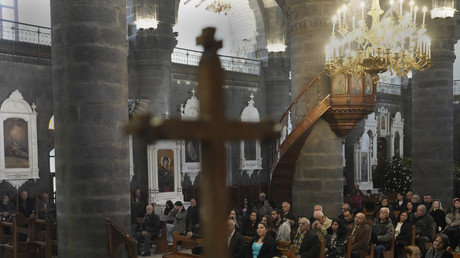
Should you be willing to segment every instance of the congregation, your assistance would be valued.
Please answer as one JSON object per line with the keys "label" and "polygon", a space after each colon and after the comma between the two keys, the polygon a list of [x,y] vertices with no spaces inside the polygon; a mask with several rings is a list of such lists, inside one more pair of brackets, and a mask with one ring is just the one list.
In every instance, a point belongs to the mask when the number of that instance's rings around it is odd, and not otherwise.
{"label": "congregation", "polygon": [[[283,243],[290,243],[286,248],[294,247],[296,257],[315,258],[323,251],[326,257],[332,258],[357,257],[361,258],[368,257],[371,252],[374,258],[384,257],[383,252],[392,252],[392,257],[453,257],[451,252],[460,252],[459,240],[460,234],[460,198],[454,198],[450,208],[444,210],[440,201],[429,194],[421,195],[411,192],[397,193],[393,199],[391,193],[385,194],[380,191],[375,195],[368,192],[364,195],[359,188],[355,188],[353,195],[342,204],[340,214],[329,216],[325,214],[321,204],[314,205],[310,218],[307,214],[294,216],[290,202],[283,202],[280,208],[276,207],[264,193],[260,193],[258,199],[252,202],[247,198],[243,198],[241,206],[230,210],[227,222],[228,250],[230,257],[255,258],[280,256],[278,247]],[[190,199],[190,206],[186,210],[180,201],[174,203],[170,202],[162,217],[167,220],[167,242],[172,243],[172,236],[175,231],[190,238],[201,238],[199,211],[196,199]],[[132,201],[132,232],[140,243],[149,243],[150,239],[159,237],[160,223],[160,216],[153,213],[153,205],[149,205],[142,198],[140,190],[135,189]],[[145,257],[150,255],[151,244],[139,244],[140,254]],[[204,249],[200,246],[192,248],[193,254],[202,254]],[[321,250],[320,241],[325,241],[325,249]]]}

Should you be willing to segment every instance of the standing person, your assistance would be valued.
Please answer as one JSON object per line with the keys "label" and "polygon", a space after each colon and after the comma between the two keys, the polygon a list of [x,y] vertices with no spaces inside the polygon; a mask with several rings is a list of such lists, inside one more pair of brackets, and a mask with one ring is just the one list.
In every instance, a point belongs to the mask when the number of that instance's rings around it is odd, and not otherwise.
{"label": "standing person", "polygon": [[131,232],[133,236],[138,230],[143,222],[143,219],[146,213],[146,209],[147,203],[142,196],[140,188],[136,188],[133,192],[133,194],[131,200]]}
{"label": "standing person", "polygon": [[18,211],[24,215],[28,218],[33,214],[34,206],[34,202],[30,197],[29,199],[29,195],[28,191],[24,190],[22,192],[21,190],[18,206]]}
{"label": "standing person", "polygon": [[400,250],[403,250],[405,246],[407,246],[410,244],[412,236],[412,225],[409,220],[409,216],[408,212],[404,211],[402,211],[398,216],[398,220],[395,224],[395,236],[396,240],[395,245],[395,253],[394,257],[399,257]]}
{"label": "standing person", "polygon": [[318,236],[314,232],[310,230],[310,221],[305,217],[301,217],[299,220],[299,228],[293,240],[292,239],[292,244],[295,248],[295,254],[299,257],[304,258],[317,257],[320,250],[319,249],[320,245]]}
{"label": "standing person", "polygon": [[348,235],[352,237],[351,250],[351,258],[363,258],[368,255],[369,251],[369,245],[371,238],[371,231],[370,227],[366,223],[366,216],[362,213],[358,213],[355,217],[355,222],[353,226],[351,231]]}
{"label": "standing person", "polygon": [[262,193],[259,193],[259,199],[255,201],[254,206],[255,209],[260,209],[264,204],[265,199],[266,201],[266,194],[264,192],[260,192]]}
{"label": "standing person", "polygon": [[241,211],[241,215],[243,219],[243,223],[245,224],[249,219],[249,216],[252,210],[250,203],[248,199],[249,198],[243,198],[242,203]]}
{"label": "standing person", "polygon": [[446,226],[446,215],[442,208],[442,205],[440,200],[439,199],[435,199],[432,203],[431,209],[430,209],[428,213],[432,216],[437,226],[436,231],[438,233],[442,231],[443,231]]}
{"label": "standing person", "polygon": [[363,208],[363,197],[362,193],[359,189],[355,191],[354,191],[351,202],[351,205],[353,209],[353,213],[355,214],[361,212],[362,212]]}
{"label": "standing person", "polygon": [[[150,241],[156,237],[159,233],[160,229],[160,220],[159,216],[153,213],[153,206],[149,204],[146,207],[146,212],[140,227],[140,231],[135,234],[136,241],[141,242],[143,239],[143,246],[141,252],[141,256],[151,256],[150,249]],[[138,247],[141,249],[141,246]]]}
{"label": "standing person", "polygon": [[167,228],[167,240],[169,244],[172,244],[173,240],[173,232],[183,233],[185,231],[186,227],[186,223],[187,211],[184,207],[181,201],[177,201],[174,205],[174,209],[170,212],[168,216],[168,220],[172,220],[175,222],[172,224],[166,224]]}
{"label": "standing person", "polygon": [[252,239],[248,246],[248,250],[246,253],[246,258],[271,258],[277,255],[277,245],[275,240],[268,233],[268,227],[266,223],[262,222],[258,224],[257,236]]}
{"label": "standing person", "polygon": [[451,209],[447,214],[445,218],[446,220],[447,226],[444,232],[448,237],[450,241],[452,248],[456,251],[460,251],[459,241],[460,235],[460,198],[455,198],[454,201],[454,205]]}
{"label": "standing person", "polygon": [[326,257],[331,258],[343,258],[346,256],[347,238],[347,229],[345,224],[343,220],[337,219],[333,219],[331,227],[327,229],[326,244]]}
{"label": "standing person", "polygon": [[428,258],[453,258],[452,254],[446,251],[446,249],[449,245],[449,239],[446,235],[442,234],[438,234],[436,238],[433,242],[433,246],[429,249],[428,249],[423,257]]}

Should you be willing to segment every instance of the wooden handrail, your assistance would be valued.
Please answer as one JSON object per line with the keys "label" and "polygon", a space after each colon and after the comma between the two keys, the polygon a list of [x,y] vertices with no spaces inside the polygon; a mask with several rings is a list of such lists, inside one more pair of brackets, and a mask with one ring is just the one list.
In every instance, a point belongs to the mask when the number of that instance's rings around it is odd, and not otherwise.
{"label": "wooden handrail", "polygon": [[110,218],[105,218],[106,223],[107,237],[108,242],[109,256],[112,258],[116,257],[115,253],[119,245],[124,244],[127,249],[129,258],[138,258],[138,243],[133,237],[128,234],[111,220]]}
{"label": "wooden handrail", "polygon": [[325,71],[324,70],[318,74],[294,99],[291,104],[287,107],[285,111],[282,115],[278,123],[281,124],[285,117],[289,114],[290,110],[294,104],[296,104],[300,98],[317,80],[319,80]]}

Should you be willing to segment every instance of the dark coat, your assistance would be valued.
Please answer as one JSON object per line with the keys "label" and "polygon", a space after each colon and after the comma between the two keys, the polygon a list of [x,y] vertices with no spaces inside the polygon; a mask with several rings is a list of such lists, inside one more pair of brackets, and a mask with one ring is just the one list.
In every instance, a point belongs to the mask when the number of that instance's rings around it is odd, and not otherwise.
{"label": "dark coat", "polygon": [[[268,233],[264,239],[263,244],[257,257],[258,258],[272,258],[277,255],[277,244],[275,240]],[[251,242],[249,244],[246,253],[246,258],[251,258],[253,257],[252,252],[252,247],[253,243],[258,241],[259,237],[258,236],[253,238]]]}
{"label": "dark coat", "polygon": [[300,247],[299,251],[299,255],[303,258],[308,258],[317,257],[319,252],[320,246],[318,235],[312,230],[309,230],[305,235]]}
{"label": "dark coat", "polygon": [[[440,258],[453,258],[453,255],[450,253],[446,251],[444,251],[442,255],[441,254]],[[432,248],[431,248],[427,250],[423,253],[422,257],[425,258],[430,258],[434,256],[430,256],[426,254],[432,253],[432,251],[429,251],[433,249]]]}
{"label": "dark coat", "polygon": [[387,251],[390,247],[390,243],[394,234],[394,227],[389,218],[386,219],[383,223],[380,219],[375,221],[372,226],[372,234],[374,234],[376,239],[375,239],[374,243],[378,245],[384,245]]}
{"label": "dark coat", "polygon": [[[409,221],[405,221],[401,227],[401,228],[400,232],[396,238],[396,242],[401,244],[405,246],[408,245],[410,245],[412,236],[412,226],[410,222]],[[396,224],[395,227],[397,224],[396,222]]]}
{"label": "dark coat", "polygon": [[434,221],[432,217],[428,214],[426,214],[416,219],[414,224],[416,227],[416,234],[427,237],[430,239],[432,238],[432,234],[434,225]]}
{"label": "dark coat", "polygon": [[[246,224],[244,229],[242,233],[244,236],[248,236],[253,237],[257,235],[257,229],[258,223],[256,222],[253,226],[250,220]],[[276,238],[276,233],[275,236]]]}
{"label": "dark coat", "polygon": [[239,233],[235,230],[235,231],[230,241],[229,249],[228,251],[231,258],[244,258],[245,254],[244,253],[244,240],[241,234]]}
{"label": "dark coat", "polygon": [[[369,251],[369,245],[371,238],[371,231],[370,227],[366,224],[359,226],[355,231],[353,235],[354,238],[351,247],[351,251],[355,251],[359,252],[361,257],[364,257],[368,255]],[[353,233],[353,229],[355,225],[353,225],[349,234]]]}
{"label": "dark coat", "polygon": [[152,236],[156,236],[159,234],[160,228],[160,219],[158,215],[153,213],[151,214],[145,214],[143,222],[141,226],[141,231],[145,231],[149,232]]}
{"label": "dark coat", "polygon": [[19,200],[18,211],[24,215],[28,218],[29,218],[33,211],[35,205],[33,200],[29,198],[25,199],[27,200],[23,200],[21,199]]}

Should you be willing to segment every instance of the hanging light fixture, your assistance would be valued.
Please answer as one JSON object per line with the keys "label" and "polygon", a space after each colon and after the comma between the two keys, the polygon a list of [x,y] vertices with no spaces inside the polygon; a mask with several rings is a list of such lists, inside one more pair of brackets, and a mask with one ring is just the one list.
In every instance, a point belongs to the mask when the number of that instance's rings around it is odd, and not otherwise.
{"label": "hanging light fixture", "polygon": [[[333,27],[330,42],[326,47],[326,53],[325,68],[331,77],[340,73],[353,75],[369,73],[376,77],[378,73],[388,71],[399,76],[403,76],[413,69],[423,71],[431,68],[431,42],[426,33],[425,17],[427,10],[426,6],[420,9],[416,6],[414,1],[399,0],[399,6],[394,6],[396,1],[390,0],[391,7],[382,20],[380,16],[385,12],[380,8],[379,0],[373,0],[371,9],[366,13],[372,17],[371,27],[367,27],[365,14],[366,4],[361,1],[361,17],[350,16],[345,5],[337,11],[337,15],[333,17]],[[422,19],[416,17],[421,10]],[[422,24],[417,27],[417,20]]]}
{"label": "hanging light fixture", "polygon": [[432,19],[437,18],[448,18],[453,17],[456,11],[455,6],[455,0],[432,0],[432,4],[431,17]]}
{"label": "hanging light fixture", "polygon": [[227,12],[231,9],[231,6],[230,1],[220,0],[215,0],[207,6],[206,9],[208,11],[214,12],[219,14],[223,11],[226,16]]}

